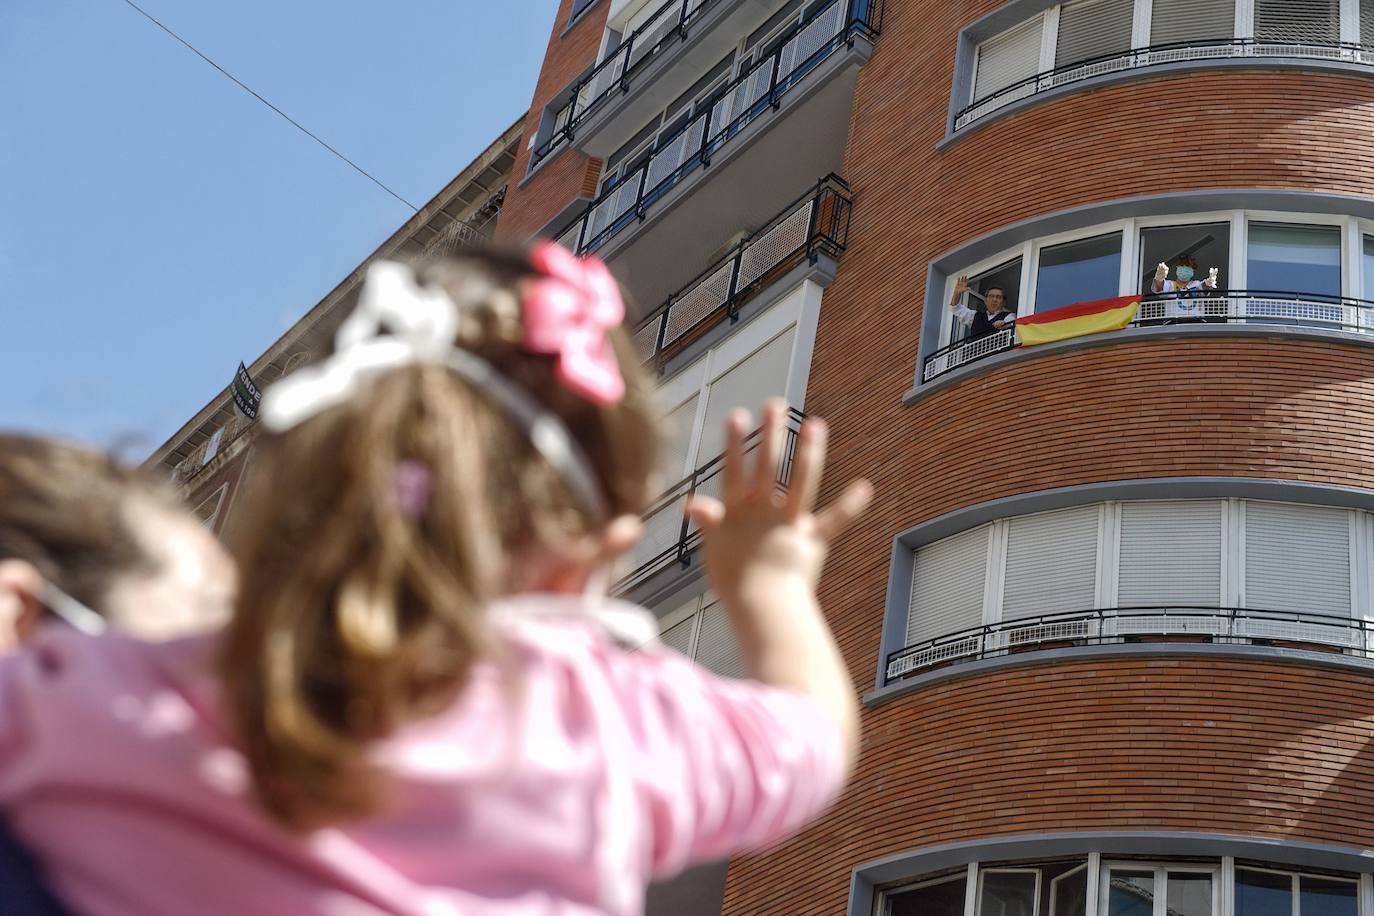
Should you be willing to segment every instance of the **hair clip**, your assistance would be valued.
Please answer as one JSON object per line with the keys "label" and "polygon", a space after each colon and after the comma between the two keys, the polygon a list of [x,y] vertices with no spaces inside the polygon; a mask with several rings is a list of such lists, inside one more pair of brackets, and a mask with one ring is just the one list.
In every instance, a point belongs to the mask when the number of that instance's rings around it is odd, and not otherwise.
{"label": "hair clip", "polygon": [[614,278],[600,259],[579,258],[557,243],[546,241],[538,243],[531,251],[530,264],[545,275],[528,282],[523,298],[523,348],[529,352],[556,356],[556,376],[565,387],[596,405],[616,404],[624,395],[625,384],[607,333],[624,321],[625,306]]}

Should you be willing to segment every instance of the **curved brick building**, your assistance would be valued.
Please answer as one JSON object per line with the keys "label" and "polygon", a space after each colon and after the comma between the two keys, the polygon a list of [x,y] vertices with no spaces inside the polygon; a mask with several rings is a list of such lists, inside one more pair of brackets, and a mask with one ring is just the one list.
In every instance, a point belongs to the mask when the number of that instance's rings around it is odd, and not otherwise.
{"label": "curved brick building", "polygon": [[[864,700],[865,747],[854,783],[829,817],[780,850],[696,870],[650,892],[652,916],[843,914],[850,916],[1374,916],[1374,294],[1374,0],[562,0],[529,115],[463,177],[450,218],[501,207],[497,238],[549,237],[605,258],[636,296],[636,342],[657,373],[672,436],[662,468],[667,486],[618,588],[659,615],[664,640],[721,673],[740,673],[726,619],[704,582],[683,500],[714,487],[724,414],[777,395],[833,424],[831,486],[861,474],[876,482],[875,507],[834,549],[821,595]],[[226,392],[156,456],[221,525],[237,465],[214,431],[232,416]],[[1023,347],[1016,328],[1097,307],[1127,309],[1127,325]],[[250,368],[264,381],[291,367],[283,344]],[[411,248],[427,244],[420,214]],[[503,203],[487,198],[510,175]]]}
{"label": "curved brick building", "polygon": [[[822,595],[865,701],[866,742],[857,779],[833,814],[790,845],[655,888],[650,912],[883,916],[1307,916],[1374,914],[1374,632],[1374,289],[1374,4],[1366,0],[969,0],[940,4],[898,0],[578,0],[559,9],[499,232],[512,239],[542,234],[605,257],[640,300],[639,344],[658,370],[674,438],[664,470],[672,485],[647,518],[650,536],[621,587],[659,613],[666,640],[725,673],[738,670],[722,616],[702,581],[681,499],[711,485],[725,409],[776,394],[833,422],[834,482],[863,473],[878,484],[875,509],[835,550]],[[1139,302],[1130,326],[1029,347],[976,313],[999,295],[1019,319],[1102,298]]]}

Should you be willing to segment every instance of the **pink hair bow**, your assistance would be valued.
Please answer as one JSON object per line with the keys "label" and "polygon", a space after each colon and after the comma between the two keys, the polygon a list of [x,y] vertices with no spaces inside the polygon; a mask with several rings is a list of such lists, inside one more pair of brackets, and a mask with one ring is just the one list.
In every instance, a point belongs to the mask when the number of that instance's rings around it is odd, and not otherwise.
{"label": "pink hair bow", "polygon": [[524,334],[522,344],[526,351],[557,356],[556,370],[559,380],[573,392],[599,406],[619,402],[626,388],[607,333],[623,321],[625,308],[617,284],[604,264],[596,258],[579,258],[559,244],[547,241],[536,244],[531,253],[531,265],[546,275],[532,280],[523,297]]}

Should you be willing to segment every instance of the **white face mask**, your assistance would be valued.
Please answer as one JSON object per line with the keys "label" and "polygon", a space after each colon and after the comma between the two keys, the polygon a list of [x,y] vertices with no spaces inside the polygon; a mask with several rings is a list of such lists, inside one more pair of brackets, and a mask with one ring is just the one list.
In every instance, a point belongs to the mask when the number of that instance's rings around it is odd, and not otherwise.
{"label": "white face mask", "polygon": [[104,618],[48,581],[42,581],[39,598],[46,607],[61,620],[80,632],[90,635],[98,635],[103,633],[109,628]]}

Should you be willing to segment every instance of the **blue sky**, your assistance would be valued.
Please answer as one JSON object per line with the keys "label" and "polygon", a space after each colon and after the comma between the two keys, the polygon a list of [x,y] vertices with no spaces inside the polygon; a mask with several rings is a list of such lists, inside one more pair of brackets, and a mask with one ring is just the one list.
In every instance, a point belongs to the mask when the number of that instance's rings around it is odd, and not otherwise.
{"label": "blue sky", "polygon": [[[78,437],[142,459],[227,384],[239,360],[251,361],[404,221],[411,212],[234,85],[119,0],[2,0],[0,9],[0,426]],[[240,0],[138,0],[140,6],[415,205],[423,204],[528,107],[557,0],[409,0],[404,4],[363,0]]]}

